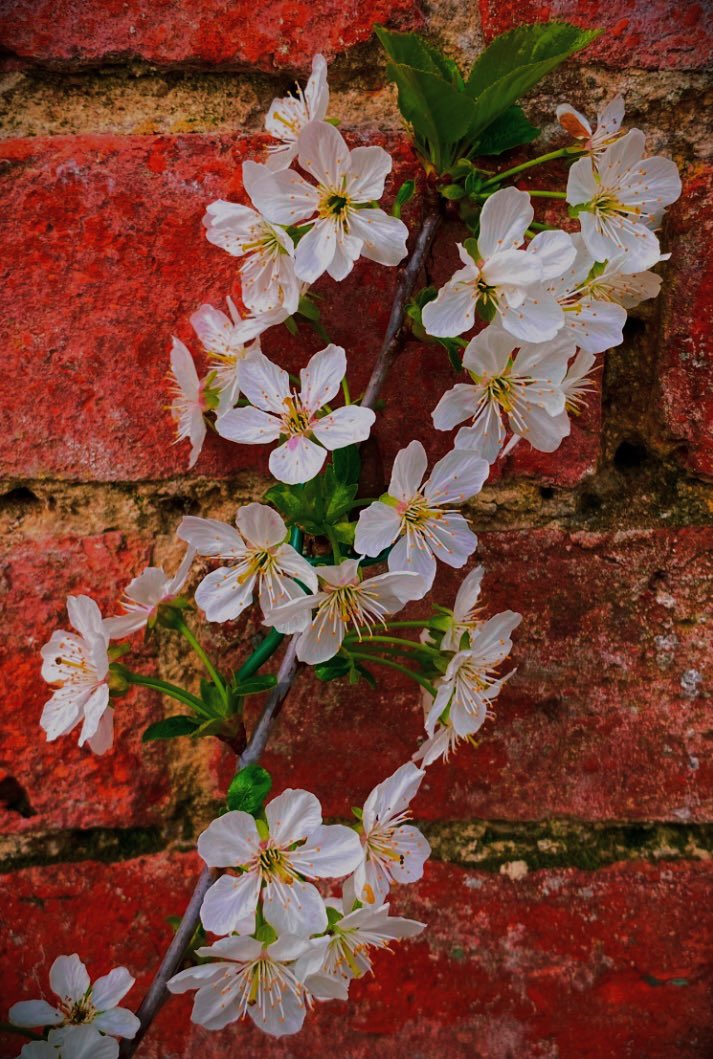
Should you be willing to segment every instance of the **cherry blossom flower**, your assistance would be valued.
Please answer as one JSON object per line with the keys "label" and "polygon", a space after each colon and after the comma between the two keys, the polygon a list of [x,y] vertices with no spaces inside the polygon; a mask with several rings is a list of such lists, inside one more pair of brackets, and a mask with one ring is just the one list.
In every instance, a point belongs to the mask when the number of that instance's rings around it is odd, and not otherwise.
{"label": "cherry blossom flower", "polygon": [[104,619],[104,626],[111,639],[121,639],[148,625],[153,625],[160,604],[169,603],[179,595],[188,578],[195,553],[189,546],[178,569],[173,577],[169,577],[161,567],[148,567],[129,583],[120,602],[126,613],[121,615]]}
{"label": "cherry blossom flower", "polygon": [[237,529],[217,520],[186,515],[177,531],[178,536],[189,543],[200,555],[220,558],[229,562],[206,575],[196,590],[195,599],[210,621],[222,622],[235,619],[250,605],[257,589],[262,610],[267,619],[276,606],[304,593],[297,581],[316,591],[318,583],[313,568],[286,540],[288,530],[281,516],[271,508],[259,503],[251,503],[240,508],[236,516]]}
{"label": "cherry blossom flower", "polygon": [[197,955],[212,961],[180,972],[167,982],[169,991],[176,994],[197,989],[191,1017],[192,1021],[210,1030],[220,1030],[231,1022],[249,1016],[258,1028],[272,1036],[279,1037],[297,1033],[302,1027],[310,997],[298,973],[305,975],[317,969],[322,961],[327,938],[313,940],[285,933],[269,944],[251,937],[223,937],[212,945],[196,948]]}
{"label": "cherry blossom flower", "polygon": [[20,1059],[119,1059],[119,1043],[114,1037],[104,1036],[91,1025],[77,1025],[58,1030],[50,1030],[47,1040],[30,1042],[24,1046],[20,1054]]}
{"label": "cherry blossom flower", "polygon": [[245,444],[264,444],[283,438],[283,442],[270,454],[269,467],[273,475],[282,482],[293,484],[309,481],[320,472],[328,452],[367,439],[375,417],[373,410],[351,404],[320,415],[322,408],[335,397],[346,372],[346,356],[343,348],[331,344],[312,357],[300,374],[301,387],[299,393],[292,391],[288,373],[261,354],[257,354],[244,363],[241,369],[241,389],[253,406],[228,411],[217,423],[217,431],[226,439]]}
{"label": "cherry blossom flower", "polygon": [[[68,1042],[79,1027],[91,1026],[95,1030],[114,1037],[133,1038],[140,1027],[139,1019],[130,1010],[117,1006],[136,981],[125,967],[119,967],[92,983],[84,965],[77,954],[58,957],[51,966],[49,976],[50,986],[59,1001],[55,1007],[45,1000],[22,1001],[13,1005],[9,1012],[9,1021],[19,1027],[61,1027],[62,1035],[54,1039]],[[72,1053],[63,1046],[61,1055],[69,1057]],[[95,1053],[82,1052],[88,1056]]]}
{"label": "cherry blossom flower", "polygon": [[584,242],[595,260],[602,261],[618,256],[622,272],[640,272],[649,268],[660,259],[659,243],[653,229],[660,225],[664,209],[681,195],[681,182],[675,163],[663,157],[643,158],[645,138],[641,131],[634,129],[605,150],[595,164],[590,157],[580,158],[570,169],[567,188],[567,203],[577,208]]}
{"label": "cherry blossom flower", "polygon": [[624,134],[621,129],[625,111],[624,98],[619,94],[597,115],[597,129],[593,132],[590,124],[584,116],[567,103],[557,106],[556,116],[559,123],[574,139],[578,140],[588,153],[595,156],[600,154],[613,143],[622,138]]}
{"label": "cherry blossom flower", "polygon": [[421,746],[416,756],[428,765],[440,755],[446,759],[451,750],[462,740],[471,737],[482,725],[487,717],[490,705],[513,672],[498,678],[497,670],[512,649],[511,633],[521,622],[521,615],[511,611],[505,611],[479,624],[471,636],[469,646],[453,655],[443,678],[438,681],[437,693],[428,710],[425,727],[429,740]]}
{"label": "cherry blossom flower", "polygon": [[298,84],[296,94],[273,100],[265,120],[265,128],[275,139],[281,142],[268,148],[269,154],[266,164],[271,171],[286,169],[297,155],[299,135],[304,127],[313,120],[322,120],[326,118],[329,104],[329,89],[327,81],[327,62],[321,54],[317,54],[313,57],[311,75],[303,91]]}
{"label": "cherry blossom flower", "polygon": [[227,297],[230,316],[208,304],[202,305],[190,318],[194,330],[208,355],[214,380],[213,384],[218,393],[219,401],[216,411],[217,416],[234,407],[240,395],[240,365],[255,352],[260,352],[260,335],[269,327],[281,321],[287,315],[283,310],[241,317],[232,299]]}
{"label": "cherry blossom flower", "polygon": [[381,906],[393,883],[402,884],[415,882],[422,877],[424,864],[431,852],[429,843],[419,830],[405,822],[411,817],[409,804],[416,794],[426,773],[409,761],[372,790],[364,805],[361,821],[362,858],[354,873],[343,885],[344,908],[351,908],[355,899],[368,906]]}
{"label": "cherry blossom flower", "polygon": [[477,546],[477,539],[461,514],[453,509],[480,491],[490,472],[489,462],[477,455],[460,450],[453,450],[435,465],[430,477],[424,482],[427,466],[427,457],[423,444],[414,440],[396,455],[386,502],[380,500],[365,508],[360,514],[355,536],[355,549],[361,554],[375,556],[397,540],[387,560],[391,571],[414,571],[420,574],[429,589],[435,577],[437,558],[452,567],[462,567]]}
{"label": "cherry blossom flower", "polygon": [[441,650],[446,651],[458,651],[464,634],[470,636],[483,620],[477,605],[480,596],[481,584],[485,569],[481,566],[472,569],[462,582],[458,590],[452,611],[447,621],[447,625],[441,641]]}
{"label": "cherry blossom flower", "polygon": [[[662,283],[662,277],[650,271],[630,273],[625,271],[628,261],[620,256],[607,261],[603,267],[595,267],[584,283],[584,290],[589,297],[599,302],[613,302],[625,308],[632,308],[644,301],[658,296]],[[659,261],[668,260],[670,254],[660,255]]]}
{"label": "cherry blossom flower", "polygon": [[[270,313],[282,308],[288,316],[297,310],[300,294],[300,285],[295,272],[295,249],[293,241],[283,227],[272,223],[258,211],[246,205],[220,200],[216,200],[208,206],[203,221],[208,241],[242,260],[240,267],[242,301],[254,313]],[[267,168],[247,160],[242,169],[244,187],[254,204],[260,196],[261,172]]]}
{"label": "cherry blossom flower", "polygon": [[224,874],[208,889],[201,910],[201,919],[206,929],[217,934],[239,933],[250,934],[255,930],[256,907],[261,898],[263,916],[277,932],[306,936],[323,932],[327,925],[327,915],[322,897],[309,880],[344,877],[353,871],[361,856],[359,838],[352,829],[341,825],[323,825],[320,804],[315,796],[307,791],[288,789],[267,804],[265,811],[268,826],[259,826],[250,814],[236,810],[228,812],[211,823],[198,839],[198,853],[209,866],[241,869],[239,876]]}
{"label": "cherry blossom flower", "polygon": [[565,405],[567,413],[576,415],[580,414],[585,406],[588,396],[594,389],[592,378],[596,360],[594,354],[581,350],[572,362],[562,385],[562,389],[565,395]]}
{"label": "cherry blossom flower", "polygon": [[349,148],[336,127],[321,121],[312,121],[303,128],[298,141],[298,165],[317,180],[316,188],[292,169],[271,173],[266,166],[245,162],[244,173],[249,165],[252,176],[250,194],[255,205],[273,224],[290,225],[310,223],[312,228],[299,240],[295,254],[295,271],[300,279],[311,284],[326,271],[335,280],[342,280],[350,273],[356,260],[361,256],[385,265],[396,265],[405,257],[408,229],[402,221],[369,204],[382,198],[386,176],[392,168],[392,159],[386,151],[376,146]]}
{"label": "cherry blossom flower", "polygon": [[311,665],[330,660],[338,651],[351,624],[360,635],[360,627],[384,622],[384,617],[399,610],[409,601],[421,598],[427,590],[423,577],[416,572],[392,572],[360,581],[358,559],[347,559],[337,566],[322,566],[317,570],[322,589],[312,594],[298,597],[272,611],[270,617],[271,624],[282,633],[300,633],[296,648],[298,659]]}
{"label": "cherry blossom flower", "polygon": [[109,689],[107,681],[109,669],[108,647],[109,635],[96,602],[87,596],[68,596],[67,609],[70,622],[75,632],[55,631],[42,649],[42,676],[45,681],[56,686],[56,690],[44,706],[40,723],[50,742],[69,732],[82,722],[78,745],[88,744],[94,753],[101,755],[112,746],[113,738],[113,710],[109,704]]}
{"label": "cherry blossom flower", "polygon": [[375,907],[368,905],[346,913],[343,901],[336,899],[328,899],[327,904],[332,911],[329,926],[328,944],[324,953],[323,963],[317,972],[305,977],[305,987],[318,999],[347,999],[349,982],[372,972],[371,950],[389,949],[389,942],[415,937],[425,929],[426,925],[417,921],[390,915],[389,905],[385,904]]}
{"label": "cherry blossom flower", "polygon": [[542,280],[566,269],[574,258],[574,248],[565,232],[548,233],[552,238],[546,260],[521,248],[534,214],[528,193],[509,187],[498,191],[486,200],[481,212],[477,260],[459,243],[458,250],[463,265],[440,290],[436,299],[423,306],[422,319],[426,332],[436,337],[459,336],[474,327],[476,306],[490,318],[495,313],[503,328],[516,337],[531,342],[552,339],[563,324],[562,310],[542,286]]}
{"label": "cherry blossom flower", "polygon": [[173,384],[173,399],[170,410],[172,418],[176,424],[176,441],[189,440],[191,444],[189,468],[194,466],[202,450],[207,431],[204,414],[209,408],[206,398],[205,382],[199,379],[191,354],[183,342],[174,337],[171,353],[171,373]]}
{"label": "cherry blossom flower", "polygon": [[575,344],[566,332],[551,342],[521,344],[518,354],[513,357],[515,342],[509,334],[496,325],[491,325],[470,342],[464,353],[463,365],[473,380],[471,384],[459,383],[443,395],[432,414],[434,427],[446,431],[469,418],[472,425],[460,428],[455,440],[456,449],[472,449],[491,463],[497,459],[506,436],[506,421],[514,435],[526,438],[535,449],[547,452],[554,451],[571,430],[565,410],[565,397],[562,387],[569,358],[575,353]]}

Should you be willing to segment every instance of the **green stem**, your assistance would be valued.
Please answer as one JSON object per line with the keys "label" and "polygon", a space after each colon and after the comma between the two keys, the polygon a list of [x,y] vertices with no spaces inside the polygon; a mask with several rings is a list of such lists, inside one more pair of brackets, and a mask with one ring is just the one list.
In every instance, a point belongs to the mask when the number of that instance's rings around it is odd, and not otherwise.
{"label": "green stem", "polygon": [[23,1036],[33,1041],[43,1041],[44,1037],[43,1036],[23,1027],[20,1027],[8,1022],[0,1022],[0,1032],[14,1034]]}
{"label": "green stem", "polygon": [[212,719],[214,715],[207,710],[205,704],[198,698],[186,690],[159,678],[133,672],[125,669],[124,676],[130,684],[147,687],[160,692],[184,704],[189,705],[204,717]]}
{"label": "green stem", "polygon": [[422,620],[407,620],[403,621],[393,621],[395,622],[387,621],[385,624],[388,629],[397,628],[416,628],[423,629],[429,627],[429,622]]}
{"label": "green stem", "polygon": [[577,146],[570,146],[572,147],[563,148],[543,155],[502,172],[493,177],[482,185],[483,190],[493,184],[497,184],[531,168],[561,158],[570,157],[581,155],[585,149]]}
{"label": "green stem", "polygon": [[536,197],[556,199],[566,199],[566,192],[562,192],[546,190],[536,190],[528,189],[528,194],[532,197]]}
{"label": "green stem", "polygon": [[342,557],[340,546],[333,529],[331,526],[326,526],[326,534],[331,546],[335,565],[339,565],[341,563]]}
{"label": "green stem", "polygon": [[351,634],[345,637],[345,643],[377,643],[392,644],[400,648],[419,651],[429,655],[441,657],[440,651],[428,645],[411,640],[395,637],[379,635],[367,635],[360,638]]}
{"label": "green stem", "polygon": [[435,698],[437,692],[434,686],[427,680],[406,667],[389,659],[363,652],[357,652],[349,650],[350,657],[368,661],[391,668],[407,676],[419,684]]}
{"label": "green stem", "polygon": [[345,375],[342,380],[341,386],[346,406],[349,405],[353,402],[351,400],[349,386]]}
{"label": "green stem", "polygon": [[533,221],[530,225],[530,229],[536,232],[545,231],[556,230],[556,226]]}
{"label": "green stem", "polygon": [[228,702],[228,694],[223,680],[205,651],[191,630],[185,622],[181,621],[178,628],[181,633],[190,645],[203,664],[220,693],[222,699],[227,708]]}

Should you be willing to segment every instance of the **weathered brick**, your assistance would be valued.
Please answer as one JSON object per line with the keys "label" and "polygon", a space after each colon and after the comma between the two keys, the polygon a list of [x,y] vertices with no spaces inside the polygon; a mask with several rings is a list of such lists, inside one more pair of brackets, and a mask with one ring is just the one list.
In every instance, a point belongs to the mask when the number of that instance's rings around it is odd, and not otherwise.
{"label": "weathered brick", "polygon": [[402,28],[420,23],[420,7],[412,0],[358,0],[347,7],[338,0],[323,0],[318,4],[270,0],[226,2],[222,0],[161,0],[159,4],[136,0],[126,3],[115,0],[44,0],[36,5],[27,0],[2,0],[0,7],[0,31],[5,47],[20,57],[71,66],[136,58],[159,64],[183,64],[234,68],[246,66],[263,70],[288,69],[304,71],[309,66],[312,54],[321,51],[330,59],[370,37],[375,23],[386,22]]}
{"label": "weathered brick", "polygon": [[483,31],[487,41],[516,25],[553,20],[564,20],[586,28],[601,28],[605,31],[602,37],[583,53],[585,62],[598,63],[613,67],[629,67],[656,70],[663,68],[685,70],[707,69],[713,51],[713,37],[705,3],[690,2],[678,3],[674,0],[632,0],[624,6],[612,5],[600,0],[479,0]]}
{"label": "weathered brick", "polygon": [[100,758],[76,745],[77,732],[48,744],[39,725],[42,706],[52,693],[40,676],[40,649],[55,628],[68,628],[65,601],[67,594],[91,593],[103,608],[115,603],[127,581],[141,569],[150,554],[146,540],[114,532],[95,537],[29,540],[12,546],[0,562],[3,590],[4,633],[0,651],[0,727],[1,735],[0,777],[8,805],[0,801],[0,820],[4,833],[51,828],[143,825],[160,820],[169,794],[165,749],[140,745],[142,728],[161,715],[156,697],[143,689],[117,701],[115,748]]}
{"label": "weathered brick", "polygon": [[713,477],[713,347],[711,340],[713,319],[713,166],[695,170],[685,184],[682,198],[672,209],[668,224],[669,238],[675,266],[663,291],[662,304],[663,325],[660,358],[661,367],[660,382],[663,409],[668,429],[673,438],[682,443],[681,460],[694,473]]}
{"label": "weathered brick", "polygon": [[[421,883],[395,891],[394,909],[429,924],[423,937],[376,957],[374,976],[352,985],[352,1000],[318,1005],[299,1036],[279,1042],[259,1035],[249,1024],[233,1025],[217,1034],[189,1025],[191,997],[172,997],[139,1052],[148,1059],[178,1059],[199,1054],[211,1059],[234,1052],[277,1059],[306,1059],[329,1054],[390,1059],[416,1053],[428,1059],[446,1055],[451,1059],[504,1059],[507,1055],[549,1059],[618,1059],[627,1055],[657,1059],[704,1059],[713,1047],[709,1007],[713,921],[709,898],[711,862],[656,865],[634,862],[590,873],[574,869],[535,872],[519,879],[463,870],[450,864],[429,863]],[[135,1007],[171,933],[164,916],[182,912],[198,866],[195,856],[158,856],[112,865],[88,862],[63,868],[27,870],[5,878],[7,934],[0,981],[7,1003],[46,991],[48,966],[56,955],[78,950],[95,976],[123,963],[140,979],[127,1000]],[[18,1041],[12,1041],[7,1054],[16,1054]]]}
{"label": "weathered brick", "polygon": [[[514,634],[516,674],[495,705],[495,720],[485,722],[476,751],[464,745],[446,764],[431,766],[415,807],[416,816],[440,819],[541,819],[551,815],[598,819],[712,819],[709,705],[711,672],[710,601],[713,572],[713,529],[689,528],[678,531],[628,531],[606,534],[549,530],[481,533],[478,557],[486,567],[483,598],[488,614],[511,607],[523,613],[523,623]],[[342,815],[415,751],[422,734],[418,688],[395,673],[374,667],[381,687],[378,695],[335,683],[323,686],[306,673],[285,706],[267,761],[279,784],[313,788],[332,814]],[[440,566],[433,598],[450,606],[460,579]]]}

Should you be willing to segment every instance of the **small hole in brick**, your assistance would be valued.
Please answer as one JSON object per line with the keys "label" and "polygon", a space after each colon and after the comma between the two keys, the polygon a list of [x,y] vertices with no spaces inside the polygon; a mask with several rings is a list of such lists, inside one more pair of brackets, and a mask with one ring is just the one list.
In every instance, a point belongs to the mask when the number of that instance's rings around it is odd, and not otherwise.
{"label": "small hole in brick", "polygon": [[162,498],[159,501],[160,506],[167,512],[179,514],[191,514],[197,512],[200,506],[197,500],[193,497],[176,495]]}
{"label": "small hole in brick", "polygon": [[20,486],[12,489],[0,496],[0,505],[3,508],[18,507],[30,507],[40,503],[40,499],[33,491],[26,487]]}
{"label": "small hole in brick", "polygon": [[0,804],[3,804],[8,811],[15,812],[24,818],[28,818],[37,814],[31,805],[26,790],[13,776],[6,776],[0,783]]}
{"label": "small hole in brick", "polygon": [[539,492],[542,499],[549,500],[553,498],[555,494],[554,488],[550,486],[542,486],[539,488]]}
{"label": "small hole in brick", "polygon": [[614,466],[619,470],[624,472],[637,469],[645,464],[648,459],[648,452],[645,446],[638,441],[630,440],[624,440],[619,445],[614,454]]}
{"label": "small hole in brick", "polygon": [[579,513],[586,514],[594,513],[600,510],[602,502],[599,496],[594,493],[589,492],[585,492],[580,495],[578,505]]}
{"label": "small hole in brick", "polygon": [[629,315],[624,326],[624,334],[626,338],[633,339],[643,334],[646,330],[646,322],[643,320]]}

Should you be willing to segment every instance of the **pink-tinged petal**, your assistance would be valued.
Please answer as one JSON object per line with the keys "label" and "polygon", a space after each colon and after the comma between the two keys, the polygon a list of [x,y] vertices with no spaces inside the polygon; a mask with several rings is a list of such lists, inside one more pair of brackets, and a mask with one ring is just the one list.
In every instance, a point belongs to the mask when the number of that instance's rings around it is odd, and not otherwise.
{"label": "pink-tinged petal", "polygon": [[339,391],[341,382],[346,373],[347,365],[344,348],[330,343],[322,350],[312,356],[305,368],[300,370],[300,398],[303,405],[310,413],[314,413],[334,398]]}
{"label": "pink-tinged petal", "polygon": [[44,705],[40,721],[41,728],[45,731],[48,743],[62,736],[68,734],[77,724],[83,716],[83,706],[90,694],[90,689],[80,691],[70,684],[58,689]]}
{"label": "pink-tinged petal", "polygon": [[478,376],[485,376],[489,378],[501,375],[507,366],[508,361],[516,346],[512,336],[503,330],[498,324],[494,323],[482,331],[469,342],[463,354],[463,366],[470,372]]}
{"label": "pink-tinged petal", "polygon": [[318,891],[311,883],[296,880],[289,885],[273,881],[267,884],[263,897],[263,913],[266,919],[278,933],[298,934],[306,937],[323,932],[327,924],[327,915],[323,900]]}
{"label": "pink-tinged petal", "polygon": [[362,555],[377,556],[397,538],[400,529],[401,519],[395,508],[382,502],[376,501],[361,511],[355,533],[354,547],[356,552]]}
{"label": "pink-tinged petal", "polygon": [[205,556],[242,559],[245,554],[245,544],[241,535],[234,527],[218,520],[193,516],[185,516],[179,525],[176,536],[185,541],[195,549],[198,554]]}
{"label": "pink-tinged petal", "polygon": [[229,440],[239,443],[252,445],[269,443],[278,439],[282,428],[280,420],[271,414],[253,407],[246,407],[233,409],[220,416],[216,423],[216,428],[219,435]]}
{"label": "pink-tinged petal", "polygon": [[624,178],[628,171],[642,159],[645,147],[645,136],[639,129],[632,129],[621,139],[607,149],[598,160],[597,167],[602,187],[607,188],[615,187]]}
{"label": "pink-tinged petal", "polygon": [[67,610],[70,622],[80,635],[90,641],[94,638],[103,636],[103,626],[101,612],[96,602],[88,596],[80,595],[78,596],[68,596],[67,601]]}
{"label": "pink-tinged petal", "polygon": [[110,1008],[115,1008],[131,989],[135,983],[135,979],[125,967],[118,967],[96,980],[92,988],[92,1003],[97,1010],[104,1011]]}
{"label": "pink-tinged petal", "polygon": [[368,438],[372,426],[375,420],[375,414],[371,409],[361,407],[357,405],[349,405],[337,409],[315,422],[313,426],[313,433],[323,446],[331,451],[364,441]]}
{"label": "pink-tinged petal", "polygon": [[199,837],[197,846],[199,854],[208,866],[215,867],[243,866],[250,863],[259,847],[260,839],[254,818],[249,813],[233,810],[212,821],[208,827]]}
{"label": "pink-tinged petal", "polygon": [[357,202],[378,201],[383,196],[385,180],[392,168],[392,158],[383,148],[376,146],[358,147],[351,151],[351,162],[347,186],[350,198]]}
{"label": "pink-tinged petal", "polygon": [[564,314],[558,303],[542,286],[541,288],[531,288],[527,297],[518,308],[508,308],[502,312],[500,320],[504,329],[517,339],[527,342],[542,342],[554,338],[564,323]]}
{"label": "pink-tinged petal", "polygon": [[283,444],[272,452],[269,459],[269,468],[274,477],[287,484],[297,484],[309,481],[319,473],[326,459],[327,451],[302,435],[296,435],[291,437]]}
{"label": "pink-tinged petal", "polygon": [[458,620],[462,620],[468,616],[475,606],[480,596],[482,581],[485,571],[483,566],[477,566],[467,574],[460,586],[457,593],[453,609],[454,617]]}
{"label": "pink-tinged petal", "polygon": [[196,602],[209,621],[222,622],[234,620],[252,603],[256,578],[256,574],[252,573],[245,577],[244,570],[238,567],[221,567],[208,574],[200,583],[195,594]]}
{"label": "pink-tinged petal", "polygon": [[454,568],[459,568],[464,565],[477,547],[477,538],[468,525],[464,517],[455,511],[446,514],[432,526],[433,537],[431,541],[431,546],[434,556],[441,561]]}
{"label": "pink-tinged petal", "polygon": [[[458,336],[471,329],[475,322],[476,291],[473,284],[461,282],[458,278],[461,273],[457,274],[441,288],[435,300],[428,302],[422,309],[422,322],[427,333],[435,337],[453,337]],[[464,273],[471,270],[463,269]]]}
{"label": "pink-tinged petal", "polygon": [[399,858],[392,863],[391,870],[394,880],[399,883],[412,883],[420,879],[423,875],[423,867],[431,852],[430,846],[427,840],[417,828],[409,825],[403,825],[397,829],[392,841],[394,849]]}
{"label": "pink-tinged petal", "polygon": [[283,542],[287,535],[287,527],[281,516],[272,508],[264,504],[256,503],[251,503],[241,507],[238,511],[236,519],[238,528],[248,542],[252,545],[264,548],[271,548]]}
{"label": "pink-tinged petal", "polygon": [[284,401],[291,395],[289,374],[271,361],[262,352],[257,353],[244,363],[241,368],[241,389],[252,405],[266,412],[271,412],[279,416],[285,412]]}
{"label": "pink-tinged petal", "polygon": [[87,739],[87,744],[93,753],[100,756],[107,752],[113,745],[114,731],[114,710],[109,706],[102,715],[94,735]]}
{"label": "pink-tinged petal", "polygon": [[343,178],[350,170],[350,152],[342,136],[333,125],[320,121],[312,121],[305,126],[299,137],[298,146],[300,167],[312,175],[321,186],[337,189]]}
{"label": "pink-tinged petal", "polygon": [[111,640],[118,640],[126,637],[145,626],[149,615],[147,611],[140,610],[121,615],[112,617],[105,619],[105,628]]}
{"label": "pink-tinged petal", "polygon": [[200,915],[203,926],[212,933],[224,935],[234,932],[242,934],[252,934],[255,929],[255,916],[261,884],[259,873],[252,870],[238,877],[224,874],[209,888],[203,901]]}
{"label": "pink-tinged petal", "polygon": [[287,845],[306,839],[322,822],[321,806],[317,798],[311,793],[305,790],[289,788],[268,803],[265,812],[272,841],[280,845]]}
{"label": "pink-tinged petal", "polygon": [[287,634],[292,634],[304,630],[310,624],[313,610],[323,595],[303,595],[270,610],[269,624],[273,626],[280,632]]}
{"label": "pink-tinged petal", "polygon": [[445,392],[432,412],[432,420],[435,428],[442,431],[450,430],[460,423],[474,416],[477,410],[479,398],[482,392],[482,388],[469,384],[459,383]]}
{"label": "pink-tinged petal", "polygon": [[63,999],[77,1002],[83,999],[91,984],[89,976],[85,966],[76,953],[71,955],[57,957],[50,968],[49,979],[50,986],[55,995]]}
{"label": "pink-tinged petal", "polygon": [[310,625],[301,633],[297,646],[297,655],[300,661],[313,665],[330,660],[339,650],[346,631],[344,623],[339,620],[334,626],[323,610],[319,611]]}
{"label": "pink-tinged petal", "polygon": [[395,544],[388,557],[388,567],[391,572],[406,572],[418,575],[421,580],[422,596],[431,588],[436,574],[436,563],[429,546],[420,533],[411,533],[404,536]]}
{"label": "pink-tinged petal", "polygon": [[363,209],[350,215],[350,231],[364,243],[361,250],[362,256],[387,266],[394,266],[400,263],[406,255],[407,251],[408,228],[400,219],[390,216],[380,209]]}
{"label": "pink-tinged petal", "polygon": [[424,497],[433,505],[446,505],[461,504],[480,492],[489,474],[490,468],[489,464],[485,459],[462,450],[454,449],[434,465],[432,472],[423,489]]}
{"label": "pink-tinged petal", "polygon": [[419,441],[414,440],[410,442],[408,446],[398,452],[394,461],[389,488],[390,495],[403,502],[410,502],[418,492],[426,472],[428,460],[424,447]]}
{"label": "pink-tinged petal", "polygon": [[598,186],[595,176],[594,167],[591,158],[585,157],[576,161],[569,170],[566,194],[566,202],[571,205],[577,205],[590,202],[597,195]]}
{"label": "pink-tinged petal", "polygon": [[15,1004],[10,1008],[8,1016],[10,1022],[14,1025],[27,1028],[40,1027],[58,1025],[63,1022],[64,1015],[44,1000],[31,1000],[29,1001],[21,1001]]}
{"label": "pink-tinged petal", "polygon": [[311,229],[304,235],[297,246],[295,262],[295,268],[297,276],[306,283],[313,283],[329,268],[335,256],[337,239],[336,226],[329,217],[315,222]]}
{"label": "pink-tinged petal", "polygon": [[597,133],[606,138],[615,134],[619,131],[625,115],[625,103],[622,95],[620,93],[609,102],[602,112],[598,113],[598,122]]}
{"label": "pink-tinged petal", "polygon": [[109,1010],[105,1010],[95,1017],[93,1024],[97,1030],[114,1037],[133,1039],[140,1028],[141,1024],[137,1016],[127,1009],[116,1007]]}
{"label": "pink-tinged petal", "polygon": [[406,810],[415,796],[425,776],[425,772],[409,762],[400,767],[396,772],[373,788],[364,805],[363,814],[363,826],[368,833],[376,824],[385,825],[392,819]]}
{"label": "pink-tinged petal", "polygon": [[340,878],[353,872],[362,859],[362,847],[358,834],[352,829],[342,825],[320,825],[313,830],[306,843],[289,855],[290,862],[300,874],[308,878]]}
{"label": "pink-tinged petal", "polygon": [[543,281],[558,277],[571,268],[577,255],[577,249],[570,235],[562,231],[545,231],[537,234],[527,247],[527,253],[532,255],[540,262]]}
{"label": "pink-tinged petal", "polygon": [[487,200],[483,206],[480,219],[480,232],[478,238],[478,248],[482,257],[486,259],[501,251],[513,249],[521,245],[534,216],[529,194],[512,187],[499,190]]}
{"label": "pink-tinged petal", "polygon": [[291,225],[307,219],[313,215],[318,205],[318,191],[292,169],[273,173],[265,166],[248,160],[243,165],[243,181],[246,189],[257,209],[271,222],[282,225]]}

